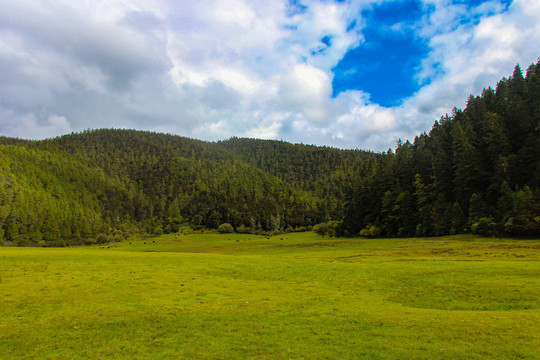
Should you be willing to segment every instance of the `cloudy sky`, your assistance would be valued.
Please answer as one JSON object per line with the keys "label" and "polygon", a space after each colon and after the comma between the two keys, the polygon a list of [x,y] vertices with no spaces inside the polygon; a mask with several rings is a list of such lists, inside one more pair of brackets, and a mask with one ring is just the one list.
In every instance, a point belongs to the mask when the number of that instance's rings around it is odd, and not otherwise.
{"label": "cloudy sky", "polygon": [[1,0],[0,5],[0,135],[37,139],[93,128],[114,127],[159,131],[208,140],[226,139],[232,136],[287,140],[293,142],[382,151],[394,146],[398,138],[412,139],[455,106],[462,108],[469,94],[479,95],[482,89],[511,74],[517,62],[524,70],[540,56],[540,0],[361,0],[355,1],[305,0]]}

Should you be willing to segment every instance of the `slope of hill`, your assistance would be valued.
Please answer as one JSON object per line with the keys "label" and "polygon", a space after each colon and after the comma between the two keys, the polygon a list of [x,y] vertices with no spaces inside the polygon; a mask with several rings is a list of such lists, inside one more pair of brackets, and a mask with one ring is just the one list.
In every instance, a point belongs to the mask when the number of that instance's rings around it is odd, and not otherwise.
{"label": "slope of hill", "polygon": [[[284,158],[280,154],[266,150],[256,155],[256,161],[226,146],[233,142],[212,143],[170,135],[130,130],[101,129],[40,141],[31,141],[3,138],[0,147],[4,163],[1,168],[2,183],[0,223],[2,240],[19,245],[32,244],[58,245],[110,240],[114,236],[121,237],[138,229],[155,234],[177,231],[180,224],[187,223],[195,227],[217,228],[221,223],[231,223],[235,229],[248,232],[303,228],[343,216],[343,198],[340,193],[354,173],[360,171],[362,163],[374,155],[358,151],[354,152],[287,144],[300,149],[302,156]],[[297,160],[308,163],[307,169],[320,169],[318,180],[325,183],[324,191],[314,191],[313,175],[308,171],[291,179],[292,167],[287,174],[261,165],[271,160],[286,166]],[[261,147],[272,147],[273,141],[251,140]],[[320,158],[307,159],[318,153]],[[349,163],[354,163],[356,167],[349,167]]]}
{"label": "slope of hill", "polygon": [[424,236],[450,234],[471,231],[481,234],[492,235],[503,233],[516,236],[540,236],[540,62],[529,67],[525,78],[517,65],[512,76],[499,82],[494,90],[490,88],[484,89],[481,96],[469,97],[465,110],[455,109],[451,117],[447,115],[435,123],[430,133],[417,136],[413,143],[407,142],[400,144],[395,152],[385,154],[378,164],[373,176],[359,179],[349,201],[341,232],[347,234],[362,234],[370,236]]}
{"label": "slope of hill", "polygon": [[470,96],[464,111],[458,109],[436,122],[429,134],[424,133],[384,154],[287,143],[278,141],[233,138],[215,143],[166,134],[141,131],[108,129],[90,130],[41,141],[0,138],[0,243],[20,245],[65,245],[118,240],[136,231],[154,234],[176,232],[181,224],[188,224],[195,228],[216,228],[223,223],[230,223],[238,232],[267,232],[308,228],[319,223],[333,221],[331,229],[341,235],[390,236],[427,236],[469,232],[490,235],[539,236],[540,229],[540,62],[529,66],[525,78],[517,65],[511,78],[500,80],[495,90],[487,87],[480,96]]}

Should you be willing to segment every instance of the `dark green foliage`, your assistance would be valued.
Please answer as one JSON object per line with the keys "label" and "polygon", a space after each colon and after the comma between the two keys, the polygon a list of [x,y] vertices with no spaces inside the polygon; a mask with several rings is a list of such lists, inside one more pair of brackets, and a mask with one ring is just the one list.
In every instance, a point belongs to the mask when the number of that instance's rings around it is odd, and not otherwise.
{"label": "dark green foliage", "polygon": [[493,236],[497,234],[496,227],[497,229],[497,225],[494,220],[493,217],[489,216],[491,217],[484,217],[480,219],[470,227],[473,234],[475,234],[483,236]]}
{"label": "dark green foliage", "polygon": [[327,223],[322,223],[318,224],[313,227],[313,231],[314,231],[318,234],[323,236],[327,234],[329,227]]}
{"label": "dark green foliage", "polygon": [[178,232],[181,226],[216,229],[222,224],[241,233],[270,233],[311,229],[328,236],[436,236],[471,231],[485,235],[540,236],[540,62],[528,67],[526,76],[518,65],[510,78],[500,80],[495,89],[485,88],[481,96],[469,96],[465,110],[456,109],[436,122],[429,133],[419,134],[412,143],[399,141],[395,150],[380,154],[263,140],[234,138],[215,143],[143,131],[106,129],[87,131],[41,141],[0,138],[0,244],[55,246],[116,242],[137,232],[155,235]]}
{"label": "dark green foliage", "polygon": [[374,238],[380,236],[382,232],[380,228],[374,225],[368,225],[368,226],[360,231],[359,235],[365,237]]}
{"label": "dark green foliage", "polygon": [[318,234],[322,236],[328,235],[329,237],[333,237],[337,235],[338,235],[338,231],[340,226],[340,222],[332,221],[328,221],[330,222],[321,223],[314,226],[313,226],[312,230],[316,232]]}
{"label": "dark green foliage", "polygon": [[344,215],[344,206],[343,201],[345,194],[353,188],[353,179],[358,175],[363,176],[366,165],[379,157],[374,153],[356,150],[341,150],[325,146],[321,147],[299,144],[293,144],[282,141],[262,140],[239,138],[231,138],[231,139],[217,143],[228,150],[231,155],[253,167],[263,171],[298,189],[313,195],[317,200],[315,214],[311,216],[311,224],[306,224],[304,213],[295,212],[294,216],[289,217],[291,226],[295,227],[315,224],[319,220],[328,221],[332,219],[341,219]]}
{"label": "dark green foliage", "polygon": [[278,232],[284,229],[307,228],[323,221],[341,220],[344,209],[343,191],[352,187],[355,177],[379,155],[366,152],[291,144],[274,141],[235,139],[218,143],[205,142],[171,135],[129,130],[101,129],[40,141],[28,141],[0,137],[0,241],[20,245],[72,245],[88,243],[101,243],[116,230],[122,230],[122,237],[138,231],[154,235],[177,232],[181,225],[190,225],[196,229],[215,228],[226,222],[241,232]]}
{"label": "dark green foliage", "polygon": [[0,147],[0,241],[21,245],[73,245],[82,244],[85,239],[107,230],[110,226],[109,213],[105,217],[99,197],[112,193],[121,191],[122,184],[114,179],[107,178],[99,169],[92,168],[79,161],[45,151],[41,151],[21,146],[4,145]]}
{"label": "dark green foliage", "polygon": [[385,153],[376,165],[376,171],[367,173],[348,194],[344,220],[339,232],[343,234],[373,236],[371,229],[378,230],[385,236],[434,236],[471,231],[484,235],[503,234],[517,236],[540,236],[540,62],[530,66],[525,77],[518,65],[509,79],[503,79],[497,84],[496,91],[490,88],[485,89],[480,97],[469,96],[465,110],[454,109],[451,117],[447,115],[435,123],[430,133],[416,137],[413,144],[399,142],[395,151]]}
{"label": "dark green foliage", "polygon": [[451,217],[451,223],[450,234],[456,234],[464,232],[465,228],[464,227],[466,223],[465,213],[464,212],[458,202],[457,201],[453,204],[452,208]]}

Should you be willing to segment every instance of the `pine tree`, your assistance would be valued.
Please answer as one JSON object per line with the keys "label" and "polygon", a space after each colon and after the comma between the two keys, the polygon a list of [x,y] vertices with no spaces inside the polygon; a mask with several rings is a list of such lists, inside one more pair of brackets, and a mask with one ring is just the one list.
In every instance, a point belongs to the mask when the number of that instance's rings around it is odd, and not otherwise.
{"label": "pine tree", "polygon": [[479,184],[481,179],[480,170],[481,166],[479,154],[477,150],[472,143],[471,138],[475,136],[471,127],[467,127],[465,131],[460,123],[456,122],[452,129],[452,135],[453,159],[455,188],[457,199],[462,206],[466,205],[470,197],[475,190],[479,188]]}
{"label": "pine tree", "polygon": [[428,236],[433,234],[433,205],[431,196],[431,192],[429,191],[429,187],[427,187],[423,184],[422,177],[418,174],[416,174],[414,184],[415,189],[414,196],[416,197],[418,213],[419,218],[420,222],[417,226],[416,231],[417,236]]}

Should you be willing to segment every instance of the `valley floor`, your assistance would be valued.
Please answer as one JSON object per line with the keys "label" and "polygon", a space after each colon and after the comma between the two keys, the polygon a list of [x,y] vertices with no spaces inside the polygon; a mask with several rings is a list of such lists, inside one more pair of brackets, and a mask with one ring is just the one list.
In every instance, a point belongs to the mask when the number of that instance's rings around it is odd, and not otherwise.
{"label": "valley floor", "polygon": [[0,359],[8,359],[411,359],[539,359],[540,352],[540,240],[485,239],[468,236],[415,239],[350,239],[321,237],[312,233],[294,233],[271,237],[231,234],[168,235],[153,239],[136,239],[111,245],[73,248],[0,248]]}

